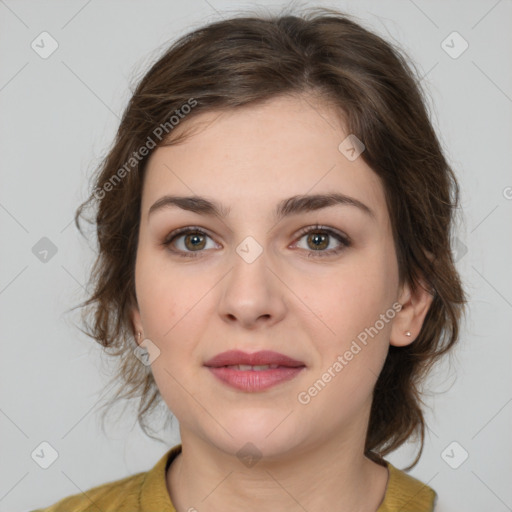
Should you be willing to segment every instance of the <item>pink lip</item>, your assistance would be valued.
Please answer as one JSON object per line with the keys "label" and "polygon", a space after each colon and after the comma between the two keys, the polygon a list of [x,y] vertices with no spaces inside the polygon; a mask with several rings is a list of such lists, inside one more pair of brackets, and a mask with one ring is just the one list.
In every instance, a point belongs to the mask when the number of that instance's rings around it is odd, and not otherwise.
{"label": "pink lip", "polygon": [[[219,354],[205,363],[205,366],[222,382],[236,389],[247,392],[263,391],[276,385],[294,378],[306,367],[304,363],[273,351],[261,351],[251,354],[236,350],[233,350]],[[278,368],[258,371],[259,370],[249,370],[245,371],[226,367],[235,365],[279,365]]]}
{"label": "pink lip", "polygon": [[275,369],[271,369],[258,371],[252,370],[243,371],[226,367],[207,367],[219,380],[236,389],[247,392],[253,392],[262,391],[293,378],[301,372],[306,367],[279,367]]}
{"label": "pink lip", "polygon": [[291,367],[293,368],[306,366],[303,362],[291,358],[282,354],[272,351],[261,351],[252,353],[248,353],[238,350],[231,350],[219,354],[204,363],[205,366],[212,367],[219,367],[243,364],[252,366],[257,365],[276,364],[280,366]]}

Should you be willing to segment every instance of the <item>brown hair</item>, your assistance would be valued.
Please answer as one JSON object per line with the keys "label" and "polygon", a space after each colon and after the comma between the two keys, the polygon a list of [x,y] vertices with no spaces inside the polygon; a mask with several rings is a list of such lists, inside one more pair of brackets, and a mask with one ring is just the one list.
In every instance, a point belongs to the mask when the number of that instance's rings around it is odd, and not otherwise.
{"label": "brown hair", "polygon": [[380,178],[384,186],[398,261],[400,283],[419,287],[424,280],[434,297],[420,333],[413,343],[404,347],[391,346],[375,388],[364,453],[375,460],[397,448],[413,435],[421,439],[420,449],[411,467],[417,463],[423,449],[425,424],[421,407],[420,385],[435,361],[455,344],[459,336],[459,324],[466,300],[451,250],[451,232],[459,198],[459,190],[455,175],[446,160],[429,118],[417,71],[399,49],[338,11],[316,8],[302,14],[243,16],[212,23],[182,37],[173,44],[142,78],[124,112],[114,144],[95,175],[95,192],[77,209],[75,221],[79,231],[84,208],[94,206],[98,253],[91,275],[92,294],[84,303],[86,332],[119,360],[118,372],[112,382],[121,382],[112,403],[122,398],[140,398],[137,419],[144,432],[151,437],[145,418],[161,401],[152,373],[132,354],[135,346],[129,309],[136,304],[134,270],[138,236],[142,187],[145,165],[154,145],[170,144],[174,125],[206,111],[230,109],[270,99],[282,94],[311,94],[336,106],[349,133],[356,135],[367,147],[361,156]]}

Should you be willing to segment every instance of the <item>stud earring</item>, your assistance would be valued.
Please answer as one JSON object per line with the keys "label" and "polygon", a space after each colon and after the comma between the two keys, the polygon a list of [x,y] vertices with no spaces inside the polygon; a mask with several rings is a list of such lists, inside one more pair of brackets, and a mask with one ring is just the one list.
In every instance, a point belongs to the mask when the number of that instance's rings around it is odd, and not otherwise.
{"label": "stud earring", "polygon": [[405,334],[408,338],[409,337],[411,336],[411,332],[410,331],[406,331]]}
{"label": "stud earring", "polygon": [[142,335],[141,331],[138,331],[137,334],[137,339],[140,341]]}

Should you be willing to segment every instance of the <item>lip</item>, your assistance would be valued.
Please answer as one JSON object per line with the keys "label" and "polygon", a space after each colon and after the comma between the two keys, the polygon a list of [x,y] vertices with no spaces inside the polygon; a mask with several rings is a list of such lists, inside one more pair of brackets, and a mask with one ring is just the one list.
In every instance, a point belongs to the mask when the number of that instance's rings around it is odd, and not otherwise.
{"label": "lip", "polygon": [[238,350],[231,350],[219,354],[204,363],[205,366],[210,367],[219,367],[235,365],[249,365],[253,366],[258,365],[276,364],[280,366],[292,368],[303,367],[305,363],[291,358],[282,354],[272,351],[265,350],[252,353],[248,353]]}
{"label": "lip", "polygon": [[248,392],[254,392],[263,391],[277,385],[295,378],[306,367],[280,367],[275,369],[261,370],[260,371],[250,370],[243,371],[226,367],[207,367],[215,377],[225,384],[237,390]]}
{"label": "lip", "polygon": [[[205,365],[215,377],[225,384],[240,391],[251,392],[263,391],[279,384],[290,380],[297,376],[306,367],[304,363],[279,353],[271,351],[260,351],[251,354],[237,350],[233,350],[219,354],[205,363]],[[235,365],[278,365],[278,367],[265,370],[242,370],[226,367]]]}

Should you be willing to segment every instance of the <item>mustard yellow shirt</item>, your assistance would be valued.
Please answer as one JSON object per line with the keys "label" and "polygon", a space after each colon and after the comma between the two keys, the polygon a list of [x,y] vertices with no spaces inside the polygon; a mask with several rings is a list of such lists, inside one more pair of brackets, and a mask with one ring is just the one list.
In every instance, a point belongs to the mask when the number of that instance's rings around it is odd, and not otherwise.
{"label": "mustard yellow shirt", "polygon": [[[166,471],[174,459],[181,451],[181,443],[169,450],[156,464],[153,468],[146,472],[141,472],[131,476],[94,487],[82,493],[69,496],[44,509],[39,509],[31,512],[176,512],[167,490],[166,481]],[[433,512],[437,494],[431,488],[385,461],[389,471],[389,477],[384,499],[376,512]]]}

